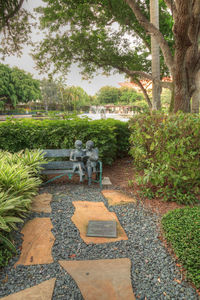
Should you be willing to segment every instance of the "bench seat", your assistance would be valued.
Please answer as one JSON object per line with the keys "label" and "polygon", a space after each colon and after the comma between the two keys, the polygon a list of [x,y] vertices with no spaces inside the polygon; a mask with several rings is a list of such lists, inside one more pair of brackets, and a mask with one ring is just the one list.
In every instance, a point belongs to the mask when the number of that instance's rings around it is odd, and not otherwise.
{"label": "bench seat", "polygon": [[[73,172],[73,168],[74,162],[69,160],[60,161],[61,158],[68,159],[70,158],[71,149],[45,149],[44,151],[43,149],[44,157],[46,158],[50,158],[50,161],[40,166],[43,168],[40,172],[40,174],[45,175],[57,175],[50,179],[46,182],[43,184],[46,184],[55,180],[56,179],[61,177],[67,175],[70,180],[74,174],[79,174],[79,172],[77,171]],[[97,161],[97,165],[96,180],[92,179],[93,182],[96,182],[100,184],[100,187],[102,187],[102,163],[101,161]],[[55,158],[60,160],[53,161],[51,160]],[[87,178],[87,173],[85,177]]]}

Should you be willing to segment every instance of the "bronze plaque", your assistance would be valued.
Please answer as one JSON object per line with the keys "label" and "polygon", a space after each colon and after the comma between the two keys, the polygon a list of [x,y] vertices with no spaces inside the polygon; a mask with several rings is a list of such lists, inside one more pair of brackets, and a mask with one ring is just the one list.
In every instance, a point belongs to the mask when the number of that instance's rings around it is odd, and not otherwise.
{"label": "bronze plaque", "polygon": [[85,235],[92,237],[101,237],[116,238],[117,236],[117,230],[116,221],[89,221],[88,226],[87,234]]}

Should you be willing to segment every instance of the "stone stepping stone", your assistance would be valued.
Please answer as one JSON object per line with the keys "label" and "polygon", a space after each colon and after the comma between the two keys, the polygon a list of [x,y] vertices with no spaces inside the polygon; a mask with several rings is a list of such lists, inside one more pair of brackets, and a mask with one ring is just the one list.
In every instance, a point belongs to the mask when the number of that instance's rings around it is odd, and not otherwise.
{"label": "stone stepping stone", "polygon": [[135,297],[133,293],[132,288],[130,276],[131,262],[128,258],[122,258],[120,259],[92,260],[80,261],[59,261],[60,265],[69,273],[76,282],[81,292],[84,299],[85,300],[135,300]]}
{"label": "stone stepping stone", "polygon": [[50,218],[35,218],[35,219],[28,221],[22,229],[21,233],[24,235],[23,240],[21,254],[19,259],[15,266],[19,264],[26,265],[44,264],[48,264],[53,262],[53,258],[51,254],[51,250],[55,239],[51,231],[53,227]]}
{"label": "stone stepping stone", "polygon": [[[79,229],[81,238],[83,239],[86,244],[94,243],[98,244],[105,243],[114,242],[122,240],[128,240],[128,238],[125,232],[119,222],[117,217],[115,213],[111,212],[108,211],[103,202],[99,202],[79,201],[76,201],[72,202],[75,207],[75,211],[74,214],[71,219],[78,229]],[[115,220],[117,223],[117,237],[115,238],[93,237],[90,237],[86,236],[87,232],[88,222],[93,220],[96,221],[108,221]]]}
{"label": "stone stepping stone", "polygon": [[130,203],[136,203],[137,201],[136,199],[128,196],[121,192],[120,192],[113,190],[103,190],[102,192],[103,196],[107,199],[110,206],[119,205]]}
{"label": "stone stepping stone", "polygon": [[51,213],[51,208],[50,203],[52,200],[52,194],[47,193],[43,193],[35,197],[32,203],[31,208],[32,211],[37,212]]}
{"label": "stone stepping stone", "polygon": [[56,279],[57,278],[53,278],[35,286],[31,287],[13,294],[9,295],[0,299],[4,300],[48,300],[52,299],[53,292]]}

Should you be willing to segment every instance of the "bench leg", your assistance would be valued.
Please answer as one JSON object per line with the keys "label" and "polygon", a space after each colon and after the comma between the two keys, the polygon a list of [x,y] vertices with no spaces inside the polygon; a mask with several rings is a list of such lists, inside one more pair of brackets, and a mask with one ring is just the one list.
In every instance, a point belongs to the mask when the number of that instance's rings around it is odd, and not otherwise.
{"label": "bench leg", "polygon": [[88,177],[88,185],[90,186],[92,181],[91,177]]}

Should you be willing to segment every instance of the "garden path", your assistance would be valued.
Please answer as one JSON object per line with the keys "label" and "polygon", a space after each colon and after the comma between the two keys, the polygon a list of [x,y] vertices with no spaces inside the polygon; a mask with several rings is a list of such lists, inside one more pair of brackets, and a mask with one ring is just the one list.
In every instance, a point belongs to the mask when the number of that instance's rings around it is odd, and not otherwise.
{"label": "garden path", "polygon": [[[69,184],[65,185],[55,184],[40,189],[40,197],[36,197],[32,207],[32,212],[21,230],[22,236],[18,231],[15,242],[18,249],[18,256],[13,258],[0,276],[1,287],[0,296],[4,300],[15,300],[36,299],[47,300],[51,299],[92,300],[118,300],[144,299],[148,300],[167,299],[184,299],[197,300],[198,296],[193,288],[183,280],[181,274],[174,261],[158,238],[159,233],[157,226],[158,219],[156,215],[149,212],[139,205],[134,197],[128,196],[116,189],[102,190],[95,186],[89,187],[84,185]],[[115,220],[117,224],[117,238],[88,237],[86,233],[88,220]]]}

